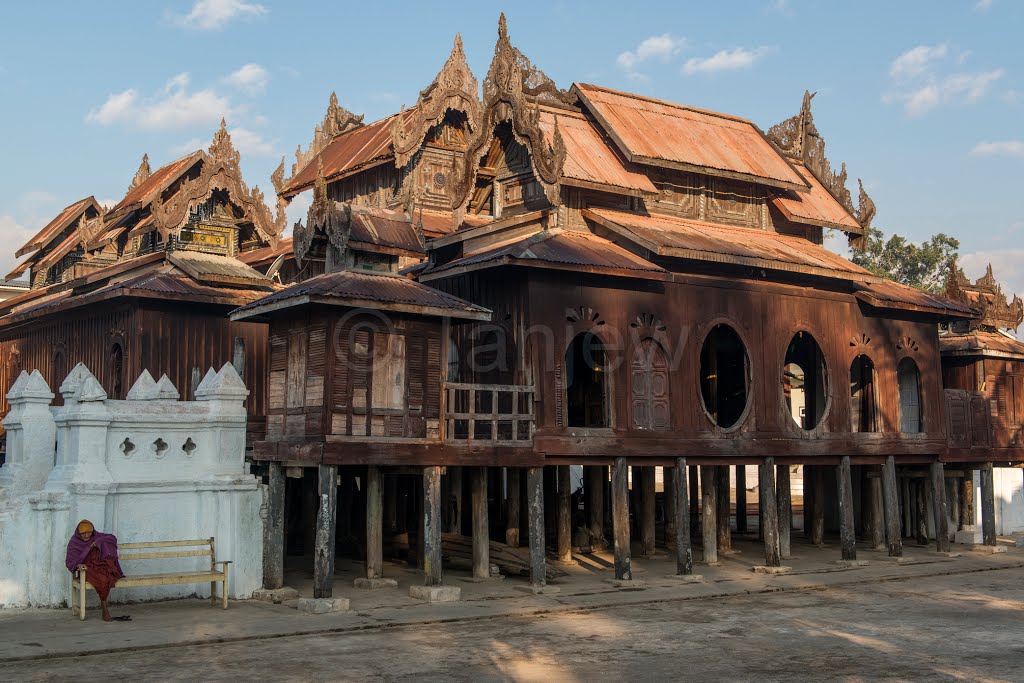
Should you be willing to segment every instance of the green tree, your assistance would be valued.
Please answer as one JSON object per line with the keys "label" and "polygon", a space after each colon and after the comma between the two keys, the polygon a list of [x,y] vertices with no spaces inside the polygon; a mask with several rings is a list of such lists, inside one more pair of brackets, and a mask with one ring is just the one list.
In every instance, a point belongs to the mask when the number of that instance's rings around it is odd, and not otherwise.
{"label": "green tree", "polygon": [[934,293],[943,293],[950,259],[957,257],[960,241],[943,233],[938,233],[919,245],[909,241],[901,235],[893,235],[886,240],[883,231],[871,227],[866,249],[861,252],[854,252],[851,260],[875,274],[903,284]]}

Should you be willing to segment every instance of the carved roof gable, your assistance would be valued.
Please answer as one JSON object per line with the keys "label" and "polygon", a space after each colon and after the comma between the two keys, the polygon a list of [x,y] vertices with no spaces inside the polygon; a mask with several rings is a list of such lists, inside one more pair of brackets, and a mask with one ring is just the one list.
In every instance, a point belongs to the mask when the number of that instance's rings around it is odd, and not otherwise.
{"label": "carved roof gable", "polygon": [[449,110],[461,111],[465,114],[471,128],[476,125],[480,117],[479,86],[466,61],[461,36],[457,34],[452,50],[446,62],[432,83],[419,94],[415,111],[411,120],[405,121],[402,116],[393,118],[390,129],[398,169],[406,166],[419,149],[430,129],[441,123]]}
{"label": "carved roof gable", "polygon": [[324,119],[315,129],[313,138],[306,150],[303,152],[301,145],[297,146],[295,156],[295,161],[292,166],[290,176],[285,178],[284,172],[285,163],[283,158],[279,166],[272,175],[272,182],[278,195],[287,186],[297,173],[307,166],[313,159],[323,151],[334,138],[355,129],[363,126],[364,115],[356,115],[339,105],[336,92],[331,92],[329,103]]}
{"label": "carved roof gable", "polygon": [[985,274],[974,283],[970,281],[954,259],[952,258],[946,284],[946,295],[979,310],[981,314],[980,319],[971,323],[971,330],[979,329],[992,331],[1008,328],[1015,330],[1024,322],[1024,301],[1014,294],[1012,301],[1008,300],[1001,287],[994,277],[991,263],[987,266]]}
{"label": "carved roof gable", "polygon": [[840,173],[834,172],[825,154],[825,141],[815,126],[811,109],[811,102],[816,93],[805,92],[800,112],[796,115],[770,128],[767,133],[768,138],[788,157],[801,161],[833,196],[857,221],[866,233],[877,210],[875,205],[865,190],[862,182],[858,180],[859,192],[858,207],[854,208],[851,193],[846,187],[847,175],[846,165],[842,163]]}
{"label": "carved roof gable", "polygon": [[285,218],[283,200],[278,200],[277,215],[273,216],[266,204],[264,195],[256,185],[250,190],[243,180],[239,166],[240,156],[234,147],[226,128],[226,123],[223,119],[207,152],[202,153],[203,164],[199,176],[190,180],[184,180],[176,193],[165,201],[156,198],[151,207],[154,223],[165,239],[185,225],[189,219],[190,212],[210,198],[215,190],[224,190],[230,199],[243,213],[245,219],[252,222],[261,238],[272,245],[276,243],[285,226]]}
{"label": "carved roof gable", "polygon": [[144,154],[139,167],[128,188],[128,193],[133,191],[149,178],[152,172],[149,163],[148,154]]}

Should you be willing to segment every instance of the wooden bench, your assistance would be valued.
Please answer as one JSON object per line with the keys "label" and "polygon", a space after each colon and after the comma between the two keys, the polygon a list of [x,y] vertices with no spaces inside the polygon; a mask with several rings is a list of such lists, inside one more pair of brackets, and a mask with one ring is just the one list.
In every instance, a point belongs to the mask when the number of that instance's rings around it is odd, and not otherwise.
{"label": "wooden bench", "polygon": [[[211,605],[216,606],[217,602],[216,583],[222,583],[222,609],[228,608],[228,581],[230,561],[215,561],[215,538],[206,539],[162,541],[118,544],[119,562],[184,557],[210,557],[210,570],[185,570],[162,573],[127,575],[118,581],[115,588],[210,582],[211,592]],[[76,611],[76,594],[78,599],[77,611],[81,620],[85,620],[85,602],[86,590],[94,588],[88,582],[86,569],[81,569],[78,576],[72,575],[70,604],[73,615]],[[153,550],[167,548],[172,550]]]}

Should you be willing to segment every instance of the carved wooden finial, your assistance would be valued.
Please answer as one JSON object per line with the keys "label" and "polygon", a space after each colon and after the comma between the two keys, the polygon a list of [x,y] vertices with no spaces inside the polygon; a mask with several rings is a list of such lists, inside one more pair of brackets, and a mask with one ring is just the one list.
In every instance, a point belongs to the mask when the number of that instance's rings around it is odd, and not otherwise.
{"label": "carved wooden finial", "polygon": [[503,38],[507,39],[507,25],[506,18],[503,12],[500,13],[498,30],[499,40]]}
{"label": "carved wooden finial", "polygon": [[148,157],[148,153],[144,153],[140,165],[129,186],[128,192],[130,192],[139,186],[149,178],[151,174],[151,170]]}
{"label": "carved wooden finial", "polygon": [[954,258],[950,260],[950,269],[946,284],[946,295],[964,303],[980,311],[980,319],[972,321],[970,328],[991,331],[1008,328],[1017,329],[1024,321],[1024,302],[1020,297],[1015,295],[1009,300],[994,276],[992,265],[988,263],[984,275],[972,284]]}
{"label": "carved wooden finial", "polygon": [[237,169],[240,159],[240,155],[234,147],[226,127],[226,120],[222,118],[220,126],[218,130],[215,134],[207,153],[215,160],[223,162],[227,166]]}

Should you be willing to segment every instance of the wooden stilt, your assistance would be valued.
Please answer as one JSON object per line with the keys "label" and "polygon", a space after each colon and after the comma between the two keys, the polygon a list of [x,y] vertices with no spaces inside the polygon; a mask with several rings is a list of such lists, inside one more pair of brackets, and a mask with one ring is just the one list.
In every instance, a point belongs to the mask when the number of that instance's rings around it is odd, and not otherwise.
{"label": "wooden stilt", "polygon": [[837,471],[838,495],[841,549],[841,556],[843,560],[851,561],[856,560],[856,544],[850,456],[842,456]]}
{"label": "wooden stilt", "polygon": [[924,546],[928,544],[927,522],[928,514],[928,508],[926,494],[927,487],[922,480],[918,479],[913,482],[913,486],[915,490],[916,518],[916,540],[918,544]]}
{"label": "wooden stilt", "polygon": [[901,508],[903,515],[903,536],[910,538],[915,535],[914,527],[912,522],[913,514],[916,505],[911,493],[910,481],[908,477],[904,476],[900,479],[901,497]]}
{"label": "wooden stilt", "polygon": [[557,534],[556,557],[559,562],[568,562],[572,561],[571,545],[572,529],[571,490],[571,471],[569,466],[563,465],[557,467]]}
{"label": "wooden stilt", "polygon": [[527,468],[526,479],[527,510],[530,564],[530,583],[537,588],[546,585],[544,526],[544,485],[543,468],[539,467]]}
{"label": "wooden stilt", "polygon": [[463,503],[463,467],[448,467],[446,470],[446,477],[449,481],[449,497],[444,503],[449,510],[447,517],[448,524],[446,532],[462,534]]}
{"label": "wooden stilt", "polygon": [[803,465],[802,470],[803,502],[803,510],[802,519],[803,535],[808,542],[811,542],[812,534],[812,526],[811,521],[814,504],[814,492],[813,481],[815,466]]}
{"label": "wooden stilt", "polygon": [[930,474],[935,524],[936,548],[938,552],[949,552],[950,547],[948,506],[946,500],[946,489],[943,463],[938,460],[930,464]]}
{"label": "wooden stilt", "polygon": [[674,485],[675,487],[675,478],[673,475],[673,468],[669,467],[662,468],[664,511],[664,545],[666,549],[670,554],[674,553],[676,546],[676,527],[675,498]]}
{"label": "wooden stilt", "polygon": [[423,521],[420,545],[423,549],[423,560],[424,582],[425,586],[440,586],[443,582],[441,524],[441,499],[440,492],[441,466],[428,466],[423,469],[422,498]]}
{"label": "wooden stilt", "polygon": [[776,466],[776,497],[778,520],[778,526],[780,557],[785,560],[791,556],[792,501],[790,469],[788,465],[782,464]]}
{"label": "wooden stilt", "polygon": [[629,510],[628,501],[628,469],[624,458],[615,458],[612,470],[612,515],[613,535],[615,578],[619,580],[632,580],[630,549]]}
{"label": "wooden stilt", "polygon": [[267,517],[264,522],[264,548],[263,565],[264,589],[278,589],[284,586],[284,537],[285,479],[281,462],[269,462]]}
{"label": "wooden stilt", "polygon": [[604,517],[605,507],[604,494],[606,469],[601,466],[590,466],[588,470],[588,476],[586,480],[586,486],[589,491],[588,506],[589,528],[592,548],[601,549],[606,546],[604,538]]}
{"label": "wooden stilt", "polygon": [[960,483],[960,517],[958,527],[963,530],[966,527],[972,527],[976,524],[975,507],[975,479],[973,470],[965,468],[963,477]]}
{"label": "wooden stilt", "polygon": [[899,506],[899,498],[895,464],[893,456],[888,456],[885,463],[882,467],[882,490],[884,501],[884,514],[888,557],[902,557],[903,551],[901,528],[901,518]]}
{"label": "wooden stilt", "polygon": [[701,499],[699,491],[699,468],[696,466],[689,466],[688,480],[690,511],[690,528],[691,540],[698,537],[700,534]]}
{"label": "wooden stilt", "polygon": [[508,475],[507,483],[508,489],[506,520],[505,543],[513,547],[518,547],[520,542],[520,520],[521,468],[511,467],[507,469]]}
{"label": "wooden stilt", "polygon": [[[693,573],[693,561],[692,544],[690,530],[690,512],[688,496],[687,467],[685,458],[677,458],[675,466],[671,469],[673,500],[676,562],[677,566],[676,573],[680,575],[689,575]],[[670,470],[666,469],[666,475]]]}
{"label": "wooden stilt", "polygon": [[488,467],[472,467],[471,472],[471,501],[472,523],[472,573],[474,578],[488,578],[490,574],[489,551],[488,488]]}
{"label": "wooden stilt", "polygon": [[328,598],[332,596],[335,555],[335,539],[337,512],[337,465],[320,465],[318,485],[319,505],[317,515],[315,538],[314,578],[313,598]]}
{"label": "wooden stilt", "polygon": [[397,496],[396,475],[391,473],[385,473],[383,476],[383,510],[384,517],[383,524],[385,533],[390,536],[395,533],[397,526]]}
{"label": "wooden stilt", "polygon": [[880,467],[877,476],[869,476],[866,480],[866,512],[867,526],[866,535],[870,549],[880,549],[886,546],[885,533],[885,519],[883,497],[883,486]]}
{"label": "wooden stilt", "polygon": [[823,466],[814,466],[813,492],[814,508],[812,512],[811,525],[811,543],[818,546],[824,545],[825,520],[825,507],[826,503],[825,488],[825,481],[826,471]]}
{"label": "wooden stilt", "polygon": [[549,467],[544,467],[544,493],[545,515],[545,544],[549,537],[556,537],[557,531],[557,467]]}
{"label": "wooden stilt", "polygon": [[366,481],[366,577],[371,579],[383,577],[383,521],[382,498],[382,474],[380,468],[375,466],[368,466]]}
{"label": "wooden stilt", "polygon": [[736,507],[736,530],[738,534],[746,534],[748,531],[747,508],[746,471],[746,465],[737,465],[735,468],[735,485]]}
{"label": "wooden stilt", "polygon": [[715,466],[715,482],[717,489],[716,503],[717,541],[719,553],[728,553],[732,550],[731,539],[730,517],[731,509],[730,484],[730,468],[726,465]]}
{"label": "wooden stilt", "polygon": [[700,477],[703,548],[703,559],[706,564],[717,564],[719,560],[717,543],[718,537],[717,514],[718,507],[717,496],[716,471],[714,466],[700,466]]}
{"label": "wooden stilt", "polygon": [[948,510],[949,522],[952,531],[956,531],[958,527],[960,518],[960,512],[959,505],[960,501],[959,492],[959,478],[945,478],[946,500]]}
{"label": "wooden stilt", "polygon": [[643,555],[649,557],[655,553],[656,511],[656,503],[655,494],[656,490],[655,467],[638,467],[633,470],[640,473],[640,503],[639,507],[640,517],[640,538]]}
{"label": "wooden stilt", "polygon": [[[410,503],[413,519],[410,525],[410,529],[416,528],[416,543],[415,566],[419,569],[425,571],[426,567],[426,544],[425,540],[426,532],[426,507],[425,494],[426,476],[407,476],[407,489],[411,498]],[[435,519],[435,524],[441,524],[440,512]],[[439,484],[438,486],[438,505],[441,506]]]}
{"label": "wooden stilt", "polygon": [[774,457],[767,457],[759,466],[759,516],[763,539],[766,566],[773,567],[781,566],[781,551],[779,541],[778,502],[777,504]]}
{"label": "wooden stilt", "polygon": [[982,465],[980,469],[981,473],[981,500],[983,544],[989,546],[995,546],[997,542],[996,537],[993,464],[989,462]]}

